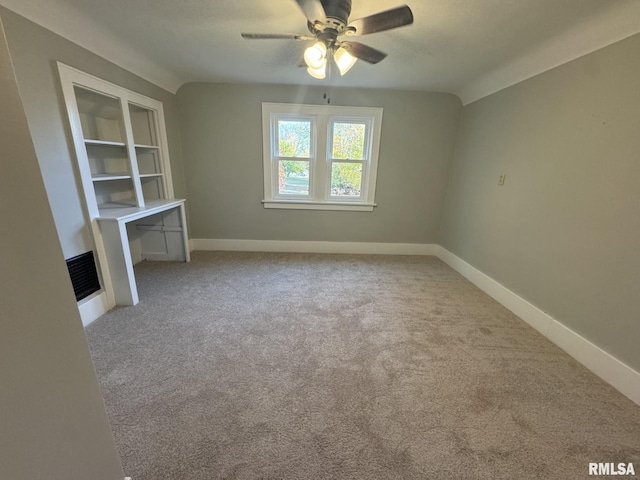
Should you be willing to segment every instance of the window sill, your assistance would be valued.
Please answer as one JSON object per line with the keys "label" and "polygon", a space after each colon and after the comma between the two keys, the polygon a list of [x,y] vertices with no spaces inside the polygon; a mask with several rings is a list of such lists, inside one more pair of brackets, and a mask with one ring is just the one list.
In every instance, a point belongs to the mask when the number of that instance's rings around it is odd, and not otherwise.
{"label": "window sill", "polygon": [[377,204],[371,203],[335,202],[319,202],[299,200],[264,200],[262,201],[264,208],[273,209],[294,209],[317,210],[346,211],[357,211],[368,212],[372,211]]}

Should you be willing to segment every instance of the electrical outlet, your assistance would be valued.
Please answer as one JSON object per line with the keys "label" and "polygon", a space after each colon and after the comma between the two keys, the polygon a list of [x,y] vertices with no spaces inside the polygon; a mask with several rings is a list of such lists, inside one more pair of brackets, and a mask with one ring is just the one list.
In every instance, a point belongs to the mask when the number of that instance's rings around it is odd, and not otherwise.
{"label": "electrical outlet", "polygon": [[504,185],[505,180],[506,176],[506,173],[502,173],[499,177],[498,181],[498,185],[500,186]]}

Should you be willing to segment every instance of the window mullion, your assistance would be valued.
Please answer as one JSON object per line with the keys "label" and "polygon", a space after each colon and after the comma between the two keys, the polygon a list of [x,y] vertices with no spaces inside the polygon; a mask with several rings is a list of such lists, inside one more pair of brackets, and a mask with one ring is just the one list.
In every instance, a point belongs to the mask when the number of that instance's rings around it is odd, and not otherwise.
{"label": "window mullion", "polygon": [[370,164],[369,159],[366,159],[361,162],[362,166],[361,188],[360,197],[358,197],[362,200],[368,199],[368,181],[370,168],[369,168],[368,164]]}
{"label": "window mullion", "polygon": [[329,128],[328,117],[325,115],[318,115],[316,118],[316,130],[315,141],[316,145],[314,167],[315,176],[314,174],[313,198],[316,200],[326,200],[328,197],[330,177],[328,170],[328,156]]}

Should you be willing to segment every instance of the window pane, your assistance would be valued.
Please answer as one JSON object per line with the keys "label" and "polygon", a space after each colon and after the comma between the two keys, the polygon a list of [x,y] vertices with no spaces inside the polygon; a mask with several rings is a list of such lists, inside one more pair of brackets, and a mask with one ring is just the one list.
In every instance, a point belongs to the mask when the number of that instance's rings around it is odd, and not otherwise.
{"label": "window pane", "polygon": [[278,120],[278,151],[277,156],[282,157],[299,157],[306,158],[310,157],[311,133],[311,121],[285,120]]}
{"label": "window pane", "polygon": [[349,159],[360,160],[364,159],[365,127],[367,126],[363,123],[343,123],[335,122],[333,126],[332,159]]}
{"label": "window pane", "polygon": [[331,181],[331,195],[336,196],[359,197],[361,193],[362,173],[363,164],[359,163],[332,162]]}
{"label": "window pane", "polygon": [[309,161],[297,161],[283,160],[279,162],[279,194],[283,195],[309,196]]}

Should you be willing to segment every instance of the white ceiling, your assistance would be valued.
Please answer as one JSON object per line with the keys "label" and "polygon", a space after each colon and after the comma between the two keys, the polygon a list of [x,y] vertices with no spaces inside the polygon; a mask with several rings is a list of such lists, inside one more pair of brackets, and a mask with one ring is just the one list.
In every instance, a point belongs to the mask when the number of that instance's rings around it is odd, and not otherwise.
{"label": "white ceiling", "polygon": [[[360,62],[344,77],[334,75],[329,81],[336,86],[368,87],[449,92],[458,95],[467,103],[636,33],[640,32],[640,0],[353,0],[352,19],[394,7],[406,1],[414,12],[414,25],[361,37],[356,40],[389,53],[388,57],[376,66]],[[243,40],[239,32],[307,34],[306,19],[294,0],[0,0],[0,4],[173,92],[183,84],[191,81],[280,83],[287,84],[323,84],[307,75],[305,69],[297,67],[305,44],[288,40]]]}

